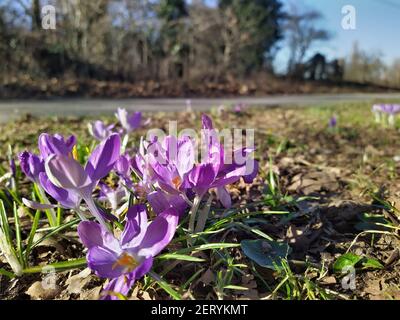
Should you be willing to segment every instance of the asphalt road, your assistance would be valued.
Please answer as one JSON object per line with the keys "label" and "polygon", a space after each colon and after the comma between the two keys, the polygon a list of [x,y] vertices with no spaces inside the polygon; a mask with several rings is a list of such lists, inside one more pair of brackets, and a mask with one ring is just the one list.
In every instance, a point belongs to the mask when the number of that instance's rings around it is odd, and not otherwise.
{"label": "asphalt road", "polygon": [[[162,111],[181,111],[186,109],[186,99],[182,98],[158,98],[156,99],[64,99],[42,100],[0,100],[0,122],[4,122],[12,120],[24,114],[28,113],[38,116],[75,116],[88,115],[111,114],[119,107],[123,107],[129,110],[137,110],[149,112]],[[400,99],[400,93],[366,94],[362,93],[358,94],[327,94],[305,95],[283,95],[259,97],[215,98],[201,98],[191,99],[194,110],[204,111],[216,106],[223,104],[230,105],[241,102],[253,106],[263,106],[267,107],[276,106],[289,106],[324,105],[345,102],[370,101],[374,99]]]}

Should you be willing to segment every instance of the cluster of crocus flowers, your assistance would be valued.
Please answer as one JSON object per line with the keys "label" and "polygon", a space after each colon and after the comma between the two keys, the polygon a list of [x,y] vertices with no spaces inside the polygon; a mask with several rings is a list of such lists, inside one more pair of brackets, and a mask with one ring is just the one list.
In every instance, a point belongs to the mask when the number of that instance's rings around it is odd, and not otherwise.
{"label": "cluster of crocus flowers", "polygon": [[[254,149],[246,147],[234,150],[229,157],[224,153],[224,147],[220,142],[211,120],[208,116],[202,115],[202,141],[205,147],[204,157],[199,162],[195,162],[196,144],[190,137],[186,136],[179,138],[172,136],[167,136],[161,141],[155,140],[147,142],[142,142],[141,151],[135,156],[133,165],[143,180],[140,188],[146,188],[149,193],[147,200],[156,207],[162,204],[161,208],[172,206],[183,208],[191,205],[191,217],[189,230],[194,232],[194,222],[196,213],[203,198],[211,189],[215,190],[217,196],[223,205],[228,209],[231,205],[231,198],[225,186],[236,182],[242,177],[247,182],[252,182],[258,171],[258,163],[251,156]],[[196,231],[201,231],[202,221]],[[228,158],[232,161],[227,162]]]}
{"label": "cluster of crocus flowers", "polygon": [[388,125],[393,126],[395,125],[395,119],[396,115],[400,112],[400,105],[398,104],[374,104],[372,107],[372,111],[375,117],[375,121],[378,123],[382,123],[384,124],[387,122]]}
{"label": "cluster of crocus flowers", "polygon": [[[66,139],[60,135],[42,134],[39,138],[40,155],[36,155],[26,151],[20,155],[21,168],[28,178],[37,185],[43,195],[42,203],[24,199],[25,205],[40,210],[50,210],[57,206],[75,211],[82,220],[78,227],[78,233],[83,243],[88,249],[87,258],[88,266],[100,277],[111,279],[106,286],[103,299],[114,299],[120,294],[126,295],[136,279],[140,278],[151,269],[154,257],[166,247],[173,237],[180,217],[188,211],[190,215],[188,229],[190,233],[202,231],[206,223],[214,193],[225,208],[231,207],[231,198],[226,187],[242,178],[247,183],[251,182],[258,173],[258,163],[252,156],[254,149],[247,146],[231,150],[227,153],[210,118],[206,115],[202,115],[201,143],[187,135],[178,137],[170,135],[160,139],[153,137],[148,142],[142,138],[138,151],[133,155],[123,149],[121,135],[125,137],[140,124],[141,115],[135,114],[130,116],[120,108],[116,114],[124,130],[118,133],[111,132],[114,127],[95,122],[90,130],[100,142],[89,155],[85,163],[78,161],[76,153],[76,139],[73,135]],[[115,220],[125,226],[121,236],[117,236],[115,230]],[[118,182],[110,184],[105,179],[112,171],[113,178],[117,177]],[[200,145],[203,157],[199,160],[195,159]],[[151,210],[155,218],[150,222],[146,209]],[[46,193],[59,204],[52,204],[47,198]],[[106,202],[108,207],[100,207],[97,202]],[[135,197],[134,206],[131,199]],[[203,201],[208,194],[207,201]]]}

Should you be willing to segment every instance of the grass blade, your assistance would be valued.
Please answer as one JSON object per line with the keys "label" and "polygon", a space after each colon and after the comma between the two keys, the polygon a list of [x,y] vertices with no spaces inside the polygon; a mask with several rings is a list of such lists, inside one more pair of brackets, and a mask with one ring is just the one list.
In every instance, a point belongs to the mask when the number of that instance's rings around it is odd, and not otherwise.
{"label": "grass blade", "polygon": [[24,261],[22,252],[23,250],[22,246],[21,231],[20,221],[17,208],[17,204],[14,202],[13,208],[14,218],[15,227],[15,231],[17,250],[16,249],[17,256],[22,265],[24,265]]}
{"label": "grass blade", "polygon": [[166,253],[168,254],[165,254],[158,256],[158,259],[167,260],[172,259],[184,261],[199,262],[204,262],[205,260],[201,258],[195,257],[189,255],[170,253]]}
{"label": "grass blade", "polygon": [[25,260],[28,261],[28,257],[32,247],[33,240],[37,230],[38,225],[41,215],[41,211],[39,210],[37,210],[35,214],[31,229],[27,242],[27,244],[25,252]]}
{"label": "grass blade", "polygon": [[40,243],[46,239],[56,234],[61,231],[70,227],[80,222],[81,221],[80,218],[75,218],[77,219],[74,219],[65,224],[54,229],[38,240],[34,243],[32,245],[30,249],[32,249],[38,245]]}
{"label": "grass blade", "polygon": [[11,234],[10,231],[8,219],[4,205],[4,203],[1,199],[0,202],[0,224],[1,222],[0,226],[3,231],[6,238],[7,243],[11,246],[12,246]]}
{"label": "grass blade", "polygon": [[162,279],[161,278],[160,276],[153,272],[149,272],[150,277],[154,279],[160,287],[170,295],[173,299],[177,300],[181,300],[182,298],[179,293],[174,290],[167,282]]}
{"label": "grass blade", "polygon": [[15,274],[6,270],[2,268],[0,268],[0,275],[2,275],[6,276],[11,279],[15,277]]}

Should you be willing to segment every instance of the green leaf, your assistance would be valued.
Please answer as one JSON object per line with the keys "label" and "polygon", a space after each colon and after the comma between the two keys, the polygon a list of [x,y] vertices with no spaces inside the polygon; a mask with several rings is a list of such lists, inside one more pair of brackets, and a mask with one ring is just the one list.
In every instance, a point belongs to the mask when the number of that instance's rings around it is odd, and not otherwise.
{"label": "green leaf", "polygon": [[6,276],[11,279],[15,277],[15,274],[6,270],[2,268],[0,268],[0,275],[2,275]]}
{"label": "green leaf", "polygon": [[22,271],[26,274],[31,273],[41,273],[49,270],[52,269],[55,271],[63,271],[73,269],[86,267],[87,265],[86,258],[77,258],[79,259],[75,259],[66,261],[57,262],[55,263],[42,266],[38,266],[27,268]]}
{"label": "green leaf", "polygon": [[267,240],[242,240],[241,245],[242,249],[245,255],[259,265],[263,267],[278,271],[282,269],[282,265],[281,260],[286,259],[291,250],[287,243],[273,241]]}
{"label": "green leaf", "polygon": [[177,254],[172,253],[170,254],[165,254],[158,256],[158,259],[163,259],[167,260],[172,259],[185,261],[198,262],[204,262],[205,260],[201,258],[190,256],[189,255]]}
{"label": "green leaf", "polygon": [[336,273],[342,273],[342,270],[349,267],[355,267],[357,263],[361,261],[362,257],[352,253],[347,253],[342,255],[337,259],[333,265],[333,271]]}
{"label": "green leaf", "polygon": [[365,269],[383,269],[384,267],[378,260],[371,258],[365,258],[362,262],[362,268]]}
{"label": "green leaf", "polygon": [[149,274],[157,283],[160,287],[170,295],[173,299],[177,300],[181,300],[182,298],[179,293],[174,290],[167,282],[162,279],[161,278],[160,276],[153,272],[149,272]]}

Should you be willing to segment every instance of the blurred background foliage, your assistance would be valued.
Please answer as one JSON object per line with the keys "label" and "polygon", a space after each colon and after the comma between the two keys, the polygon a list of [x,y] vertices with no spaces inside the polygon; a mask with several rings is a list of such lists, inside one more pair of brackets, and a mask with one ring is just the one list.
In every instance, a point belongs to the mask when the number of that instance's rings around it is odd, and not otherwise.
{"label": "blurred background foliage", "polygon": [[[376,55],[363,52],[356,43],[350,57],[328,60],[321,52],[310,56],[309,51],[315,43],[333,38],[328,30],[316,27],[317,23],[322,17],[318,11],[293,7],[285,10],[280,0],[221,0],[212,2],[196,0],[104,0],[91,1],[80,0],[1,0],[0,6],[0,78],[3,85],[23,79],[94,79],[104,81],[134,82],[139,81],[178,81],[185,84],[202,81],[230,81],[258,77],[262,75],[275,76],[273,61],[284,40],[290,51],[286,73],[278,75],[295,79],[342,82],[373,83],[395,87],[400,86],[400,60],[389,67]],[[49,4],[56,8],[56,30],[46,30],[42,28],[42,7]]]}

